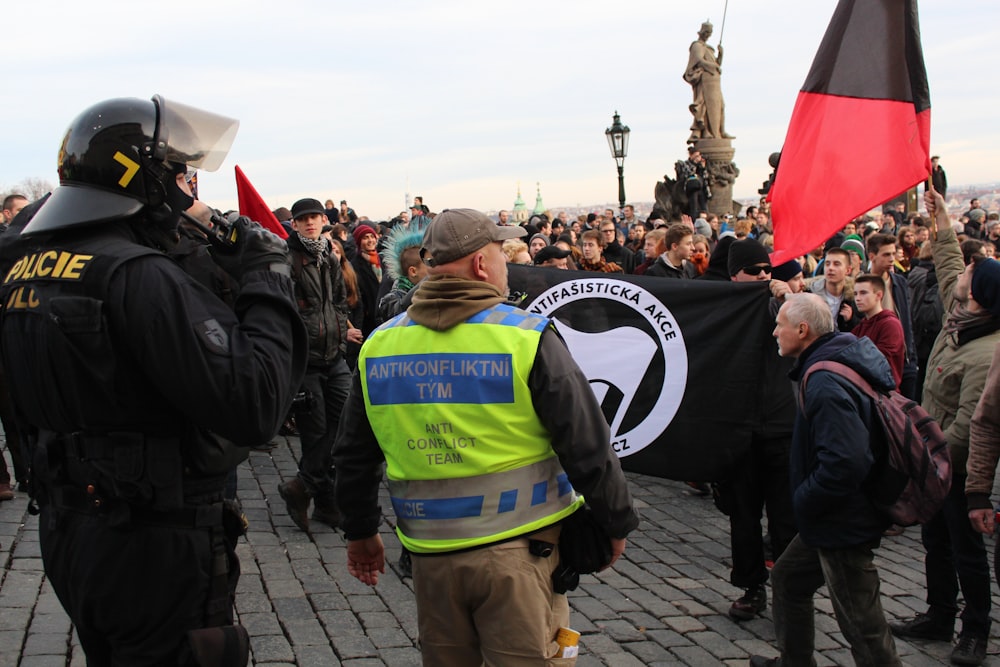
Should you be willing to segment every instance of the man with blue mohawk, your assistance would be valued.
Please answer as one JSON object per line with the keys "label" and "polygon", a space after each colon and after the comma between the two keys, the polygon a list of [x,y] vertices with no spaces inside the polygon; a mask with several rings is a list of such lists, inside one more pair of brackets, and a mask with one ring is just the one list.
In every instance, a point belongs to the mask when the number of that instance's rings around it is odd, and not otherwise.
{"label": "man with blue mohawk", "polygon": [[404,298],[411,289],[427,275],[428,271],[427,267],[420,258],[420,250],[426,225],[412,223],[407,227],[398,224],[386,237],[383,253],[383,268],[393,281],[391,290],[383,296],[378,305],[377,320],[380,324],[404,311]]}

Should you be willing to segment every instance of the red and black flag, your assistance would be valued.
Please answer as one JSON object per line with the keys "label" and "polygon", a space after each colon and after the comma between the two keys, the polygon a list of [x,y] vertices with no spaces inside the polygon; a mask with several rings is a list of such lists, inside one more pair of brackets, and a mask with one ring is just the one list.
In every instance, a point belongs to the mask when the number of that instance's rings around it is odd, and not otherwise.
{"label": "red and black flag", "polygon": [[818,247],[850,220],[889,200],[929,177],[930,97],[921,47],[916,0],[840,0],[795,105],[773,184],[769,193],[776,245],[771,263],[779,264]]}
{"label": "red and black flag", "polygon": [[259,223],[266,229],[274,233],[283,239],[288,237],[288,233],[280,223],[238,165],[235,169],[238,198],[239,213]]}

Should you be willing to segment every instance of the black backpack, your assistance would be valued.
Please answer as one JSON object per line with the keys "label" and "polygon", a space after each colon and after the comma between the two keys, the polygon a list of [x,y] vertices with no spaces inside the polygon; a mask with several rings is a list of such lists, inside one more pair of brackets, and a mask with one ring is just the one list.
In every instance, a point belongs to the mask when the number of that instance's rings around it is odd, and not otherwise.
{"label": "black backpack", "polygon": [[939,424],[917,403],[894,390],[884,393],[877,391],[855,371],[842,363],[826,360],[813,364],[800,381],[800,404],[804,402],[806,381],[814,372],[824,370],[847,379],[871,399],[882,426],[884,438],[874,437],[876,463],[864,485],[868,497],[878,509],[899,526],[909,526],[926,522],[936,515],[951,487],[951,456]]}

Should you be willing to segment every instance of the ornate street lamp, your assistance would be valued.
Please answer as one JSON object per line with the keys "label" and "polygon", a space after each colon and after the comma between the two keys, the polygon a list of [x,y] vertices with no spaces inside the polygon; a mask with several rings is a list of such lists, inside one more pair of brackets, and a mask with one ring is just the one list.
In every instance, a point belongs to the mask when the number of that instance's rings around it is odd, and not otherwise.
{"label": "ornate street lamp", "polygon": [[630,130],[628,127],[621,124],[620,117],[616,110],[613,117],[613,123],[611,127],[607,128],[605,132],[613,157],[616,162],[618,172],[619,188],[619,202],[620,216],[624,217],[625,196],[623,171],[624,159],[627,155]]}

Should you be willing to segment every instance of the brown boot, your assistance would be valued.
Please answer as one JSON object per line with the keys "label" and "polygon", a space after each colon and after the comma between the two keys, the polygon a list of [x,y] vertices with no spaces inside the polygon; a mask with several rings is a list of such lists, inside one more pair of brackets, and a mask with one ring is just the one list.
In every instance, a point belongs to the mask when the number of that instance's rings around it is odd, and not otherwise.
{"label": "brown boot", "polygon": [[287,482],[280,484],[278,490],[281,497],[285,502],[287,511],[296,526],[305,532],[309,533],[309,521],[307,512],[310,502],[310,496],[304,484],[299,478],[295,477]]}
{"label": "brown boot", "polygon": [[332,484],[317,490],[314,500],[314,507],[311,518],[312,521],[319,522],[335,529],[339,528],[341,516],[336,500]]}

